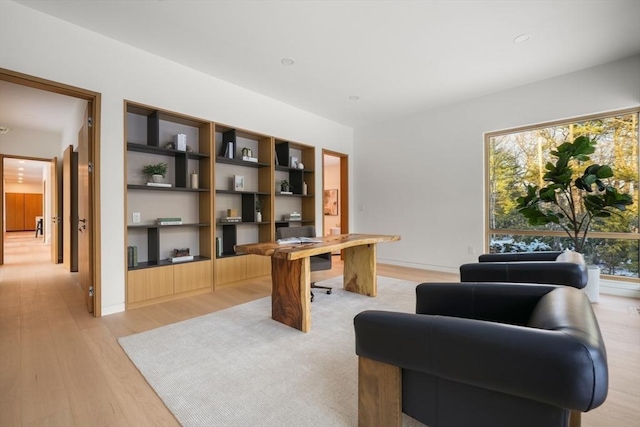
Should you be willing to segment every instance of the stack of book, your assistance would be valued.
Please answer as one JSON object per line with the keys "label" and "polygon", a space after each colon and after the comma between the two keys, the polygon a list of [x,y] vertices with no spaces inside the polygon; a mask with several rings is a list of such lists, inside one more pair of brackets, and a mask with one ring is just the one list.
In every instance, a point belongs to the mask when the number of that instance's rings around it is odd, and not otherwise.
{"label": "stack of book", "polygon": [[285,215],[283,215],[283,221],[301,221],[301,214],[296,212],[293,212],[293,213]]}
{"label": "stack of book", "polygon": [[138,250],[137,246],[128,246],[127,248],[128,266],[129,268],[133,268],[138,266]]}
{"label": "stack of book", "polygon": [[151,182],[147,182],[146,184],[147,186],[160,187],[171,187],[173,186],[169,183],[161,183]]}
{"label": "stack of book", "polygon": [[179,217],[161,217],[157,218],[156,223],[158,225],[181,225],[183,220]]}
{"label": "stack of book", "polygon": [[225,216],[227,217],[223,217],[220,219],[220,223],[237,223],[242,222],[242,217],[240,216]]}

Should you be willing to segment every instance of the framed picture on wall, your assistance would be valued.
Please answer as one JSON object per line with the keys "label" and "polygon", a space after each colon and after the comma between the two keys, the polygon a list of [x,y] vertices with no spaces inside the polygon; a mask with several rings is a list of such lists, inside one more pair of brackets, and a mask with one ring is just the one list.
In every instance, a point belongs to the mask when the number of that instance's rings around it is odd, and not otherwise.
{"label": "framed picture on wall", "polygon": [[324,192],[323,207],[324,215],[334,216],[338,215],[338,189],[332,189],[330,190],[325,190]]}

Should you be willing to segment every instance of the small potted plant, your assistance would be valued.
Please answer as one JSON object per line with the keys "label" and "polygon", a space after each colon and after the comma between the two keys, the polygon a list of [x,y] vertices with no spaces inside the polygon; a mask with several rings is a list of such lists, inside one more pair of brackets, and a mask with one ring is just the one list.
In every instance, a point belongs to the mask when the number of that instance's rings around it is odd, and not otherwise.
{"label": "small potted plant", "polygon": [[263,202],[261,199],[257,198],[255,202],[256,216],[256,222],[262,222],[262,212]]}
{"label": "small potted plant", "polygon": [[290,185],[288,181],[286,180],[282,180],[280,184],[281,192],[286,192],[290,191]]}
{"label": "small potted plant", "polygon": [[166,175],[168,167],[167,163],[162,162],[155,164],[145,165],[142,170],[143,174],[150,176],[153,182],[162,182]]}

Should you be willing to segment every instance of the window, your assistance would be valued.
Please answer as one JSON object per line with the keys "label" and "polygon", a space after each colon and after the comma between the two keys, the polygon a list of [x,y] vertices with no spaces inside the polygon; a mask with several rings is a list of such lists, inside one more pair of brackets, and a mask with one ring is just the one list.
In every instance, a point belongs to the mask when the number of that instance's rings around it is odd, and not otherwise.
{"label": "window", "polygon": [[513,252],[547,250],[560,250],[572,248],[571,241],[563,230],[556,224],[530,226],[528,221],[517,209],[517,198],[526,194],[526,184],[546,186],[543,182],[547,162],[556,160],[550,153],[563,142],[572,142],[578,137],[584,135],[596,141],[596,150],[581,169],[593,163],[611,165],[614,176],[606,181],[619,191],[631,195],[634,203],[618,215],[607,218],[594,218],[583,251],[588,263],[599,265],[603,274],[639,280],[640,242],[638,207],[639,147],[638,127],[639,109],[634,109],[606,115],[581,118],[569,121],[488,134],[485,138],[487,159],[487,240],[490,252]]}

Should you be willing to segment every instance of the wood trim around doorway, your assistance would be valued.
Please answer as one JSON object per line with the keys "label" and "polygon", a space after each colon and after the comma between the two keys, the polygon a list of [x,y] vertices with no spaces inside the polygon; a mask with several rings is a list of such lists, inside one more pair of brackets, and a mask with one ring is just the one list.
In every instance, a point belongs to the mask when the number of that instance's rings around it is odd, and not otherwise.
{"label": "wood trim around doorway", "polygon": [[[92,119],[92,125],[90,129],[90,161],[92,165],[92,177],[90,184],[92,197],[90,202],[92,227],[91,244],[91,249],[93,253],[91,270],[94,293],[94,309],[93,313],[95,317],[101,317],[101,254],[100,250],[101,234],[100,209],[100,144],[101,114],[101,94],[96,92],[36,77],[2,68],[0,68],[0,81],[5,81],[16,84],[86,100],[88,103],[89,115]],[[0,265],[4,264],[4,229],[0,235]],[[4,201],[0,199],[0,215],[4,215]],[[3,194],[3,185],[0,181],[0,194]],[[0,172],[3,172],[1,163]]]}
{"label": "wood trim around doorway", "polygon": [[340,181],[339,202],[341,218],[340,219],[340,228],[342,234],[349,234],[349,217],[350,213],[349,208],[349,179],[348,170],[349,172],[348,164],[349,162],[347,154],[324,149],[322,151],[322,168],[323,172],[322,183],[323,181],[322,190],[322,194],[324,194],[324,169],[325,171],[324,156],[326,155],[340,158]]}

